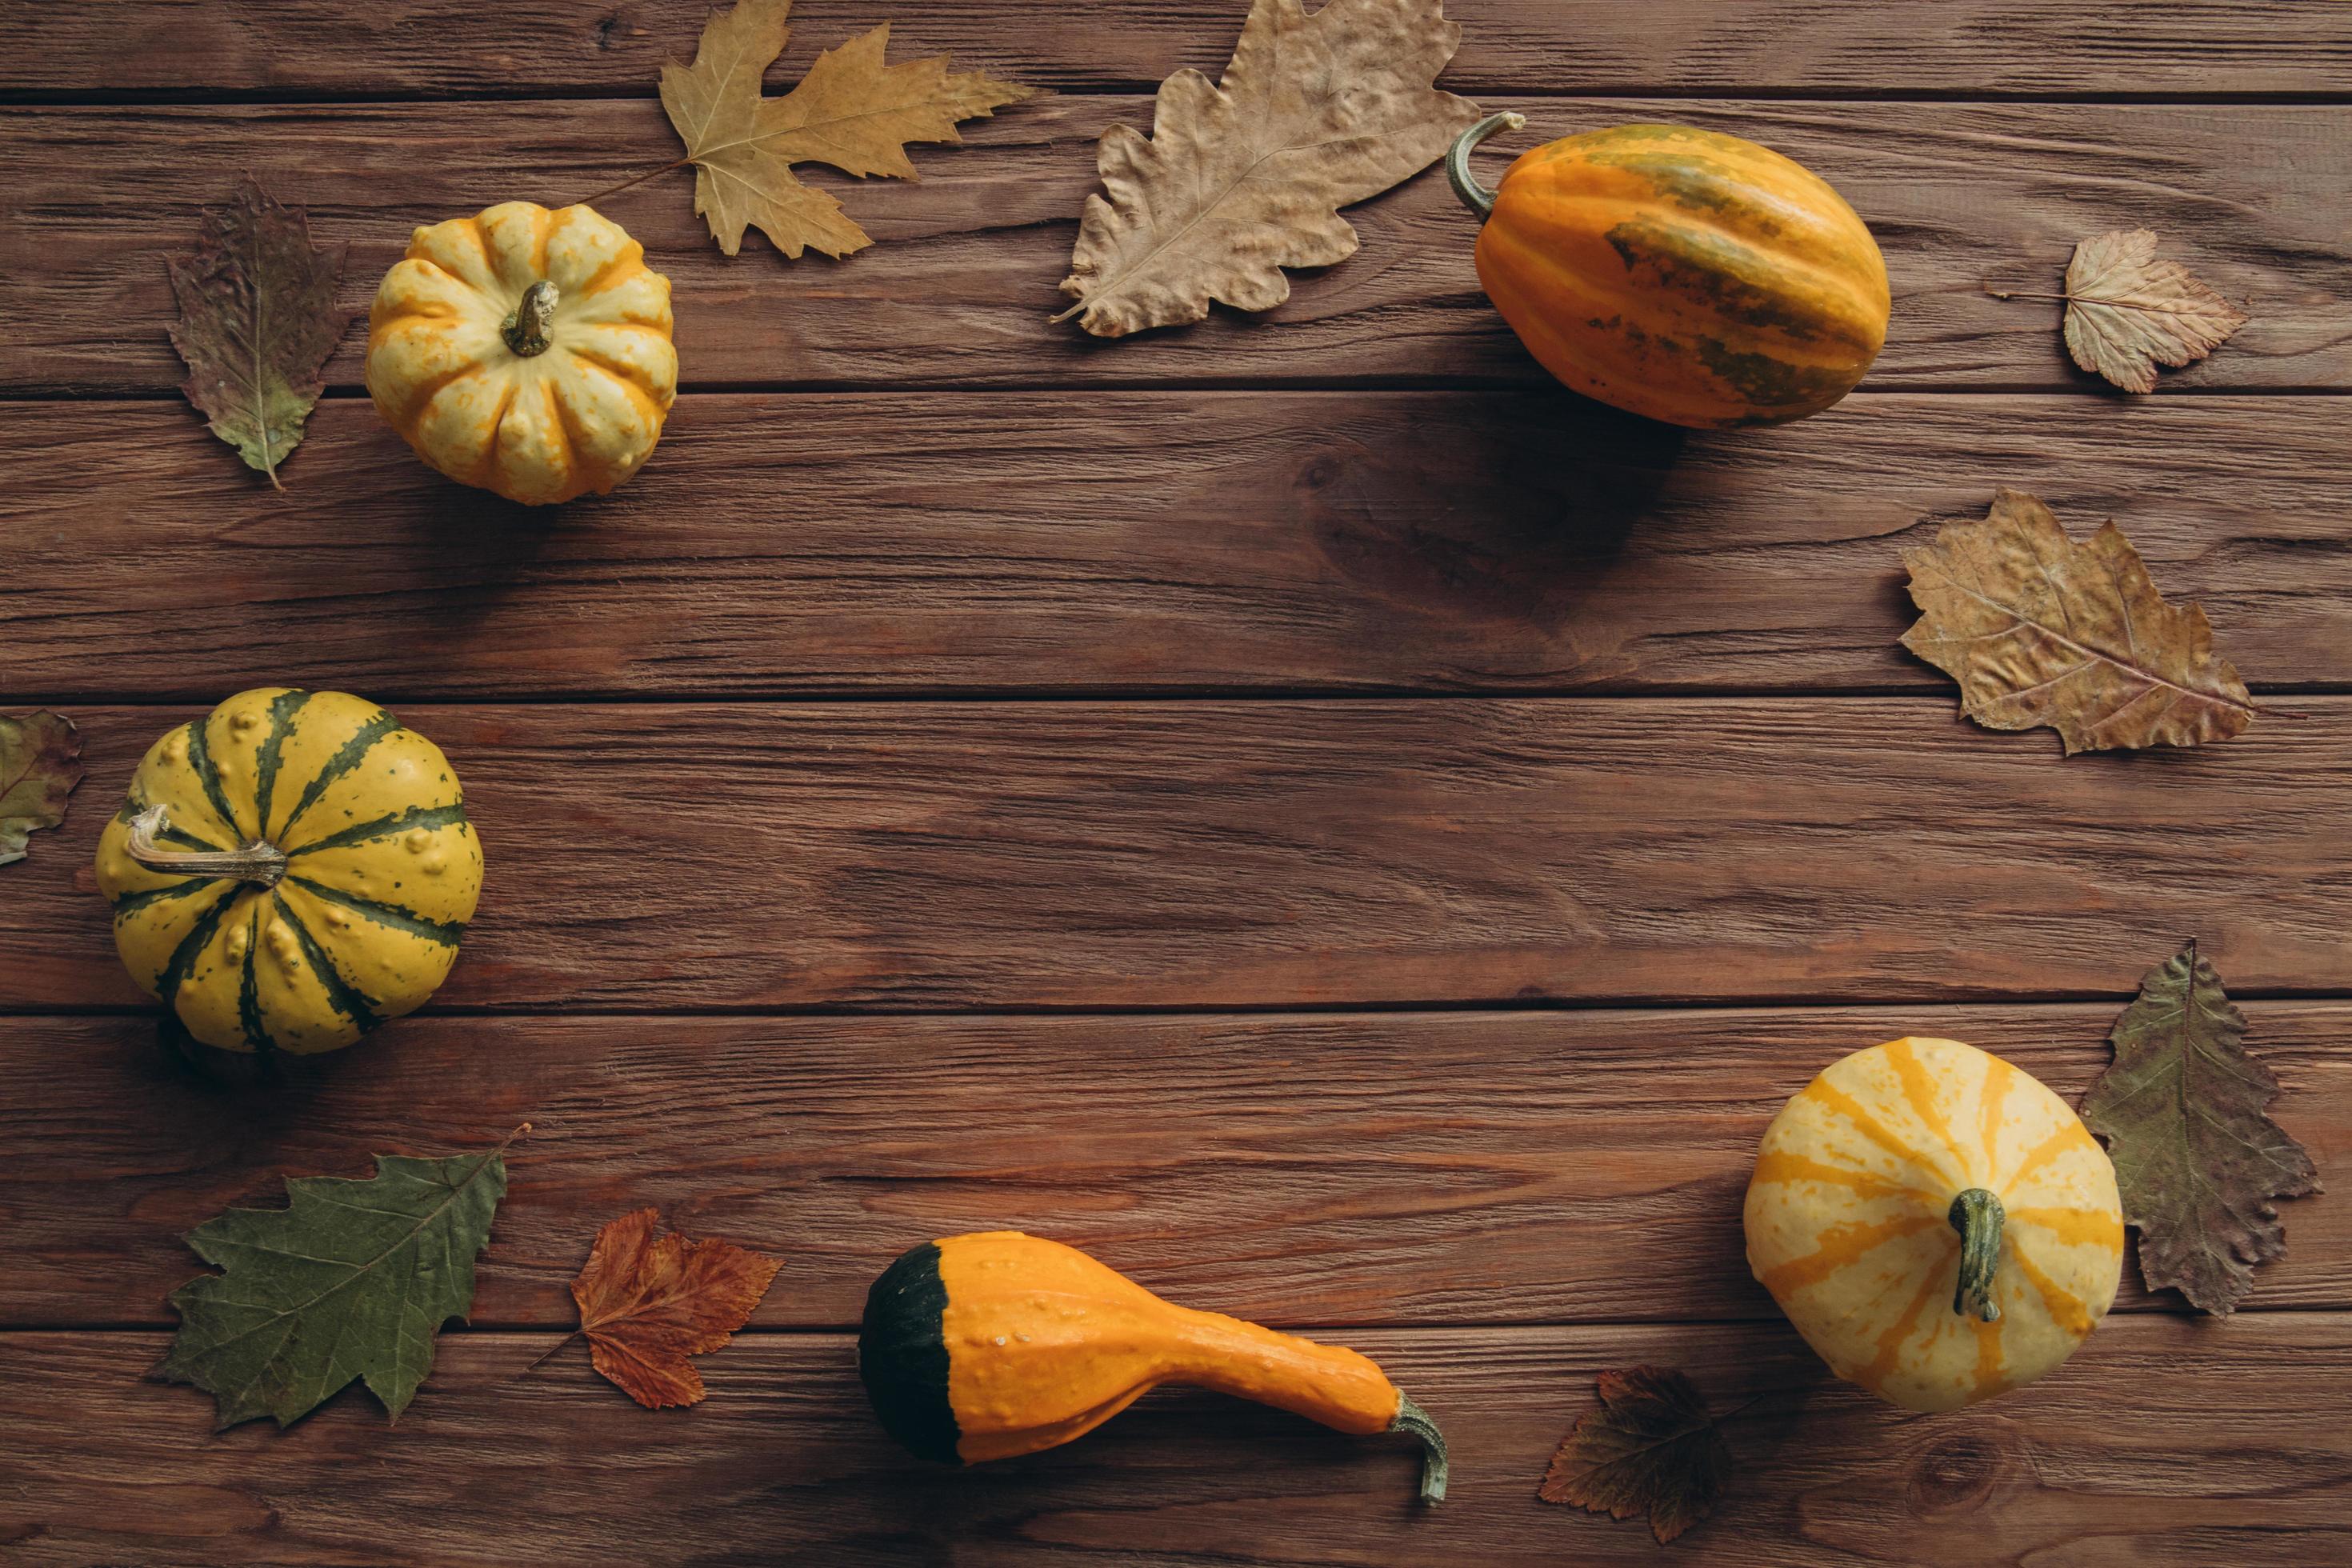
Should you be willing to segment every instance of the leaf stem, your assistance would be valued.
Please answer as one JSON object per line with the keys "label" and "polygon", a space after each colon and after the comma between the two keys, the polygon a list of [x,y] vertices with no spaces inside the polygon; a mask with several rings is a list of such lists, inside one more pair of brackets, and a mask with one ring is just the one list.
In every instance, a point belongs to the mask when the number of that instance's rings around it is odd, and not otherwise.
{"label": "leaf stem", "polygon": [[527,1376],[569,1345],[572,1341],[581,1337],[583,1330],[576,1328],[568,1333],[555,1344],[516,1374],[517,1380]]}
{"label": "leaf stem", "polygon": [[2200,311],[2091,294],[2056,293],[2023,290],[1999,290],[1987,284],[1982,286],[1988,295],[2000,300],[2024,299],[2098,304],[2117,308],[2137,310],[2156,313],[2191,315],[2205,313]]}
{"label": "leaf stem", "polygon": [[690,157],[683,157],[667,163],[646,171],[572,205],[589,205],[672,171],[690,164],[694,160]]}

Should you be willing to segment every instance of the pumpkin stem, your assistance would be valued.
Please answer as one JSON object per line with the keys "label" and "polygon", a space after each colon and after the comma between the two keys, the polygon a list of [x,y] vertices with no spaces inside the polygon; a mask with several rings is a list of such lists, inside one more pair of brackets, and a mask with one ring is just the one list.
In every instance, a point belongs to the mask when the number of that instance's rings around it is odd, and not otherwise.
{"label": "pumpkin stem", "polygon": [[1407,1432],[1418,1438],[1423,1447],[1423,1466],[1419,1501],[1432,1506],[1444,1500],[1448,1478],[1448,1459],[1445,1440],[1436,1424],[1415,1402],[1400,1391],[1398,1411],[1388,1429],[1392,1432]]}
{"label": "pumpkin stem", "polygon": [[534,357],[551,347],[551,334],[554,310],[560,301],[560,289],[551,280],[535,281],[525,290],[516,310],[502,322],[500,331],[507,346],[519,357]]}
{"label": "pumpkin stem", "polygon": [[1526,122],[1524,115],[1507,111],[1492,115],[1465,130],[1453,143],[1446,157],[1446,170],[1452,187],[1462,202],[1484,219],[1491,215],[1496,195],[1479,184],[1471,172],[1468,161],[1470,151],[1501,130],[1520,130]]}
{"label": "pumpkin stem", "polygon": [[158,840],[170,826],[165,806],[157,805],[132,817],[126,848],[131,859],[143,868],[160,874],[247,881],[266,889],[275,888],[288,871],[288,857],[277,847],[257,838],[234,851],[184,851],[163,848]]}
{"label": "pumpkin stem", "polygon": [[1961,1238],[1961,1254],[1953,1310],[1962,1316],[1974,1316],[1988,1323],[1998,1321],[2001,1316],[1994,1288],[2006,1213],[1997,1195],[1983,1188],[1971,1188],[1957,1194],[1947,1215],[1949,1223]]}

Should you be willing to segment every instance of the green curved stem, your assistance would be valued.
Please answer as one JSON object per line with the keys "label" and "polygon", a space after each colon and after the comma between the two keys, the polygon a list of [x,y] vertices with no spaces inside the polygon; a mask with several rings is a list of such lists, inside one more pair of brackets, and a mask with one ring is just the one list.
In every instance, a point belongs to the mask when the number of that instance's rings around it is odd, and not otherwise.
{"label": "green curved stem", "polygon": [[1448,1458],[1445,1440],[1436,1424],[1413,1400],[1401,1393],[1399,1408],[1388,1429],[1392,1432],[1405,1432],[1413,1435],[1423,1445],[1423,1466],[1419,1497],[1422,1503],[1433,1506],[1445,1497],[1448,1479]]}
{"label": "green curved stem", "polygon": [[1984,1188],[1970,1188],[1957,1194],[1948,1214],[1948,1222],[1961,1237],[1961,1254],[1953,1310],[1962,1316],[1973,1316],[1988,1323],[1998,1321],[2000,1316],[1995,1288],[2005,1214],[1998,1196]]}
{"label": "green curved stem", "polygon": [[501,335],[509,350],[520,357],[534,357],[550,348],[553,314],[561,298],[558,287],[551,281],[541,280],[531,284],[525,291],[516,310],[501,323]]}
{"label": "green curved stem", "polygon": [[1468,161],[1470,152],[1498,131],[1522,129],[1526,122],[1524,115],[1507,111],[1493,115],[1469,127],[1455,139],[1446,156],[1445,164],[1449,182],[1461,201],[1478,215],[1482,221],[1491,214],[1496,195],[1479,184],[1471,172]]}

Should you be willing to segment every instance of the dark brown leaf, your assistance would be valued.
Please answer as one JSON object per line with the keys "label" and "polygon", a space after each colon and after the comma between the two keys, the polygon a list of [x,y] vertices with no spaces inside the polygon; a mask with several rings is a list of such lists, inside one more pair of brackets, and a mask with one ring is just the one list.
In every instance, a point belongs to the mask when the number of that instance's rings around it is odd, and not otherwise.
{"label": "dark brown leaf", "polygon": [[79,760],[82,742],[71,721],[45,710],[18,720],[0,715],[0,866],[25,858],[29,832],[56,826],[63,821],[70,795],[84,774]]}
{"label": "dark brown leaf", "polygon": [[1598,1405],[1580,1416],[1554,1456],[1538,1494],[1545,1501],[1571,1504],[1622,1520],[1645,1513],[1659,1544],[1672,1542],[1711,1513],[1731,1468],[1732,1456],[1694,1383],[1678,1369],[1643,1365],[1600,1372],[1597,1378]]}
{"label": "dark brown leaf", "polygon": [[169,335],[191,373],[182,390],[219,437],[278,486],[278,468],[302,437],[305,422],[323,389],[323,369],[357,309],[337,304],[336,290],[347,247],[320,248],[311,244],[305,213],[282,207],[247,176],[227,206],[205,212],[196,251],[168,265],[181,316]]}
{"label": "dark brown leaf", "polygon": [[1931,546],[1904,552],[1912,596],[1924,615],[1902,637],[1903,645],[1959,681],[1963,712],[1989,729],[2017,730],[2046,725],[2058,731],[2068,755],[2083,750],[2192,744],[2235,736],[2249,724],[2256,710],[2231,664],[2213,654],[2210,627],[2200,606],[2167,604],[2129,541],[2109,521],[2088,543],[2074,543],[2042,500],[2025,492],[2002,489],[1984,522],[1946,524]]}
{"label": "dark brown leaf", "polygon": [[718,1350],[749,1320],[781,1266],[780,1261],[719,1240],[694,1242],[673,1231],[656,1237],[657,1212],[648,1207],[622,1216],[603,1227],[572,1289],[595,1369],[647,1408],[693,1405],[705,1397],[704,1384],[687,1357]]}
{"label": "dark brown leaf", "polygon": [[2080,1109],[2085,1124],[2106,1142],[2115,1165],[2126,1219],[2138,1229],[2142,1276],[2150,1289],[2176,1288],[2198,1309],[2226,1317],[2252,1287],[2252,1267],[2284,1255],[2286,1242],[2273,1200],[2321,1191],[2313,1160],[2265,1111],[2280,1089],[2273,1073],[2242,1047],[2247,1021],[2227,997],[2214,967],[2198,955],[2193,941],[2180,953],[2146,973],[2136,999],[2109,1036],[2115,1060],[2086,1094]]}

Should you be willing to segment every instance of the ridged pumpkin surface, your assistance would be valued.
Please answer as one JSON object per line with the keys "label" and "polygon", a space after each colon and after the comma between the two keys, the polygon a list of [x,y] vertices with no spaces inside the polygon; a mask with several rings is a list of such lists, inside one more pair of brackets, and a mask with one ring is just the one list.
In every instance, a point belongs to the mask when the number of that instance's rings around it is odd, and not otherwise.
{"label": "ridged pumpkin surface", "polygon": [[1507,170],[1475,247],[1476,270],[1490,299],[1538,360],[1570,388],[1645,416],[1689,427],[1729,426],[1797,419],[1832,405],[1858,383],[1883,345],[1891,302],[1882,256],[1864,225],[1830,185],[1789,158],[1738,138],[1684,126],[1620,126],[1564,138],[1524,153]]}
{"label": "ridged pumpkin surface", "polygon": [[[373,703],[348,694],[262,688],[228,699],[207,718],[173,730],[152,747],[133,776],[125,807],[103,830],[95,869],[100,889],[113,901],[118,952],[135,980],[171,1006],[194,1038],[225,1050],[318,1052],[347,1047],[378,1024],[420,1006],[447,976],[479,893],[483,862],[455,775],[440,750]],[[260,839],[285,852],[286,873],[273,889],[227,878],[151,870],[131,857],[131,820],[159,805],[165,811],[162,843],[174,850],[223,854]]]}
{"label": "ridged pumpkin surface", "polygon": [[[547,209],[517,201],[415,231],[405,258],[388,272],[371,308],[366,382],[376,408],[427,463],[451,478],[529,504],[560,502],[589,491],[607,492],[634,474],[654,449],[677,392],[669,281],[646,266],[642,246],[588,206]],[[511,347],[502,330],[532,285],[545,280],[558,289],[546,350],[527,355]]]}
{"label": "ridged pumpkin surface", "polygon": [[[2112,1163],[2072,1110],[2039,1081],[1999,1058],[1955,1040],[1909,1037],[1843,1058],[1789,1101],[1766,1132],[1746,1198],[1747,1251],[1752,1270],[1835,1373],[1913,1410],[1951,1410],[2034,1379],[2063,1362],[2109,1310],[2119,1280],[2124,1228]],[[1954,1200],[1964,1189],[1990,1191],[2007,1212],[1992,1285],[2000,1320],[1989,1322],[1955,1309],[1961,1242],[1949,1219]]]}

